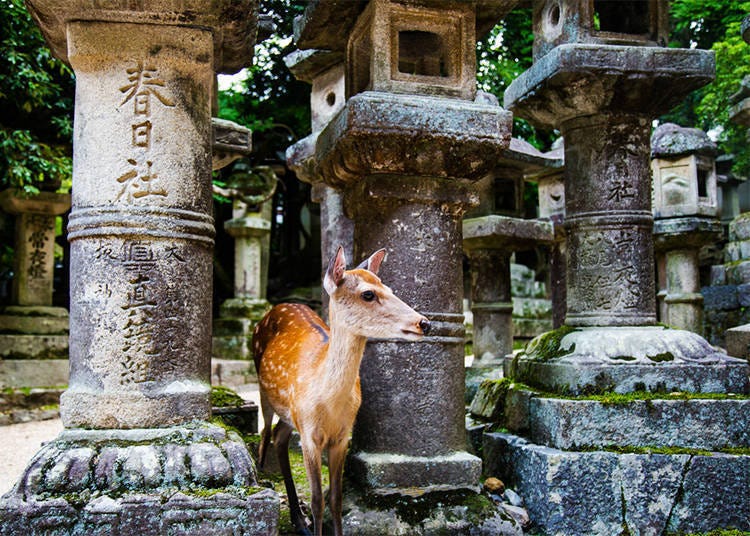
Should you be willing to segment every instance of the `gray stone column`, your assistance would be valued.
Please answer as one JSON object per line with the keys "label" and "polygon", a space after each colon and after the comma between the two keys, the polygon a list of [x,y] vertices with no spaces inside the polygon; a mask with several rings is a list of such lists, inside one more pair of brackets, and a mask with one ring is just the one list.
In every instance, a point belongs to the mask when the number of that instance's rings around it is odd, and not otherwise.
{"label": "gray stone column", "polygon": [[[213,228],[210,179],[211,161],[210,96],[213,80],[211,32],[195,28],[90,22],[75,22],[68,25],[69,59],[76,74],[75,160],[73,207],[68,225],[71,248],[71,374],[69,388],[61,398],[61,414],[66,427],[111,428],[150,428],[209,418],[211,291]],[[143,47],[153,52],[143,57]]]}
{"label": "gray stone column", "polygon": [[497,215],[491,215],[467,219],[463,223],[464,249],[470,258],[472,279],[472,310],[474,317],[474,366],[481,367],[501,364],[505,356],[511,354],[513,347],[513,332],[510,257],[513,252],[528,249],[538,244],[551,243],[553,239],[553,228],[550,223],[537,220],[528,220]]}
{"label": "gray stone column", "polygon": [[[319,136],[316,149],[318,168],[328,184],[343,185],[346,211],[354,221],[354,258],[384,246],[389,253],[379,275],[402,299],[426,315],[434,326],[423,342],[371,341],[366,350],[361,369],[363,400],[354,431],[348,474],[368,489],[445,486],[452,488],[474,487],[481,472],[481,461],[465,451],[463,418],[464,364],[464,333],[462,307],[462,244],[461,215],[478,200],[467,182],[453,178],[471,168],[473,180],[483,177],[509,138],[509,118],[500,107],[431,97],[365,92],[351,98],[342,112]],[[413,158],[410,150],[417,138],[432,158]]]}
{"label": "gray stone column", "polygon": [[467,252],[471,268],[471,306],[474,322],[473,349],[475,358],[475,364],[500,361],[502,357],[511,353],[513,348],[513,330],[512,317],[513,307],[510,284],[511,280],[510,267],[510,257],[513,252],[497,249],[478,249]]}
{"label": "gray stone column", "polygon": [[[279,500],[272,492],[246,493],[256,482],[252,460],[239,436],[206,422],[210,415],[211,266],[214,228],[211,213],[211,97],[215,70],[234,69],[250,61],[256,18],[254,5],[247,2],[239,19],[236,5],[213,4],[210,9],[164,14],[164,6],[147,3],[132,11],[108,11],[68,2],[63,5],[37,5],[35,12],[54,51],[71,64],[77,77],[74,140],[73,205],[68,231],[71,245],[71,368],[69,388],[61,397],[61,415],[66,429],[35,456],[12,492],[0,501],[0,516],[12,533],[31,534],[48,530],[97,535],[116,533],[168,534],[187,530],[205,534],[255,534],[275,531]],[[210,488],[224,491],[216,495],[189,495],[192,491]]]}
{"label": "gray stone column", "polygon": [[42,191],[37,196],[25,197],[13,190],[6,190],[0,194],[0,206],[5,212],[15,215],[14,272],[11,303],[0,308],[0,386],[29,387],[63,385],[67,382],[67,366],[69,318],[67,308],[52,306],[53,293],[55,227],[55,217],[70,209],[70,195]]}

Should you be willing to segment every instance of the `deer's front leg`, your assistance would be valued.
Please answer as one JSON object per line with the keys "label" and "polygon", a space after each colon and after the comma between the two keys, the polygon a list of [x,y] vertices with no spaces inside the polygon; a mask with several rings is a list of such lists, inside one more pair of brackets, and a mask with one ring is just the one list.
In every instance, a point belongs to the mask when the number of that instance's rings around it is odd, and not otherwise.
{"label": "deer's front leg", "polygon": [[328,457],[329,461],[330,491],[329,497],[330,507],[334,528],[334,532],[335,536],[342,536],[343,532],[342,527],[342,505],[343,483],[343,470],[348,444],[348,436],[345,440],[330,446]]}
{"label": "deer's front leg", "polygon": [[311,506],[314,522],[314,534],[318,536],[322,535],[323,514],[324,508],[321,477],[321,461],[322,445],[311,438],[301,437],[303,457],[311,493]]}

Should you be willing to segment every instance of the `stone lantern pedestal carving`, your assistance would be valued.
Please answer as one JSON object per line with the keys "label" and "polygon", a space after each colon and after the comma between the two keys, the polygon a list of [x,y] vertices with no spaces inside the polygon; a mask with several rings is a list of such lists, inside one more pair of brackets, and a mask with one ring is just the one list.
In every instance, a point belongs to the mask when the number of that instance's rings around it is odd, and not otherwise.
{"label": "stone lantern pedestal carving", "polygon": [[[510,115],[499,107],[474,102],[476,30],[488,15],[467,2],[406,2],[374,0],[365,6],[348,3],[349,9],[339,8],[337,2],[318,2],[306,12],[297,46],[337,51],[346,48],[346,104],[318,135],[315,147],[316,172],[327,185],[343,190],[345,211],[354,222],[354,258],[384,246],[389,253],[379,275],[403,300],[430,318],[434,328],[423,342],[369,341],[360,372],[363,400],[356,423],[346,473],[364,495],[399,502],[416,500],[413,493],[439,492],[447,501],[425,511],[424,519],[441,526],[438,518],[453,507],[451,500],[475,493],[481,472],[481,460],[465,451],[464,414],[464,349],[461,215],[478,200],[470,184],[486,175],[510,140]],[[383,523],[381,533],[407,526],[392,511],[363,512],[365,500],[344,518],[344,526],[365,522]],[[476,522],[473,530],[516,531],[512,524],[495,515]],[[473,522],[462,518],[462,525],[468,533]]]}
{"label": "stone lantern pedestal carving", "polygon": [[[703,432],[715,422],[731,423],[730,414],[743,415],[745,401],[733,399],[730,393],[748,393],[748,364],[716,350],[696,333],[656,326],[650,170],[650,132],[652,118],[666,112],[688,93],[712,80],[714,65],[712,52],[642,46],[641,27],[630,18],[614,19],[619,45],[579,39],[586,21],[581,6],[607,6],[643,14],[642,25],[666,12],[667,2],[590,2],[538,0],[534,13],[541,13],[534,35],[541,43],[562,35],[548,50],[538,46],[533,66],[513,82],[505,92],[505,106],[536,124],[558,127],[565,138],[565,192],[568,265],[566,326],[536,338],[506,369],[506,375],[532,386],[531,390],[510,386],[503,401],[510,403],[499,423],[515,433],[484,434],[485,460],[491,472],[497,472],[523,496],[532,521],[545,533],[617,534],[625,527],[631,532],[701,532],[717,526],[749,526],[735,512],[750,500],[748,462],[744,456],[656,456],[640,449],[647,446],[718,449],[725,441],[737,447],[749,447],[748,438],[710,440]],[[664,419],[684,422],[697,415],[696,428],[684,427],[675,437],[660,422],[650,420],[654,399]],[[632,399],[612,408],[583,396],[592,393],[635,393]],[[731,484],[708,497],[696,489],[705,489],[719,472],[731,474]],[[676,406],[670,392],[713,393],[721,400],[683,400]],[[575,399],[538,396],[536,390],[564,394]]]}
{"label": "stone lantern pedestal carving", "polygon": [[15,260],[11,304],[0,309],[0,385],[4,387],[46,387],[67,384],[68,331],[69,323],[67,308],[52,306],[55,232],[55,217],[68,211],[70,207],[70,195],[42,192],[32,197],[23,197],[11,189],[0,193],[0,209],[16,216]]}
{"label": "stone lantern pedestal carving", "polygon": [[715,242],[722,236],[721,224],[718,218],[717,188],[715,166],[716,147],[704,132],[697,129],[686,129],[673,124],[664,124],[657,128],[652,138],[652,157],[654,212],[655,217],[654,232],[659,284],[660,320],[670,326],[702,334],[703,297],[700,293],[699,264],[699,251],[702,246]]}
{"label": "stone lantern pedestal carving", "polygon": [[59,404],[65,430],[36,454],[12,491],[0,503],[3,531],[10,534],[62,533],[96,535],[123,533],[156,534],[273,534],[277,530],[278,498],[271,490],[257,492],[253,462],[240,437],[206,421],[210,416],[211,271],[214,227],[211,215],[211,105],[215,71],[236,71],[251,60],[256,24],[256,4],[221,2],[178,10],[150,1],[128,10],[69,0],[31,3],[30,8],[55,54],[71,64],[76,76],[73,195],[68,237],[71,243],[70,383]]}

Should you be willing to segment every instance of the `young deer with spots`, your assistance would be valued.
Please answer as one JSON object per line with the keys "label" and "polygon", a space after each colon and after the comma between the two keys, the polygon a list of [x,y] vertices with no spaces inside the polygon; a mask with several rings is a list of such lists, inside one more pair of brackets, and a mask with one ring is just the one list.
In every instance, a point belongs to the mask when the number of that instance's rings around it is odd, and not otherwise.
{"label": "young deer with spots", "polygon": [[321,484],[321,457],[323,449],[328,448],[330,483],[330,504],[335,534],[342,535],[342,472],[349,438],[361,400],[359,369],[367,338],[396,338],[418,341],[429,331],[430,322],[396,297],[390,289],[382,284],[377,273],[386,251],[379,250],[355,269],[347,271],[343,250],[340,246],[324,277],[324,287],[329,296],[329,328],[309,307],[298,304],[283,304],[275,306],[256,327],[253,338],[254,360],[259,379],[262,411],[265,423],[260,444],[259,465],[263,466],[271,438],[271,422],[275,412],[280,419],[273,432],[273,440],[287,491],[292,520],[298,531],[309,534],[298,501],[289,463],[288,446],[291,433],[294,428],[299,431],[304,461],[312,496],[311,503],[315,534],[321,536],[324,505]]}

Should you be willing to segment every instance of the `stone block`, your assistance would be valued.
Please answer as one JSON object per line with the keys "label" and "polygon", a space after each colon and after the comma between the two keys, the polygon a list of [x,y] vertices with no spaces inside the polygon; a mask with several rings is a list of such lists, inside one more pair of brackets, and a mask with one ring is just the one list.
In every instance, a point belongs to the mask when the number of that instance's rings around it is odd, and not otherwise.
{"label": "stone block", "polygon": [[[51,387],[67,385],[69,373],[69,364],[68,359],[2,359],[0,363],[0,388],[15,387]],[[65,343],[65,354],[67,354],[67,337],[64,337]],[[4,336],[0,336],[0,347],[4,341]]]}
{"label": "stone block", "polygon": [[474,489],[479,485],[482,469],[481,459],[466,452],[456,452],[444,455],[424,457],[395,454],[374,454],[359,452],[349,455],[347,473],[360,483],[371,489],[395,487],[399,488],[418,487],[428,487],[434,485]]}
{"label": "stone block", "polygon": [[702,287],[701,290],[704,300],[704,310],[730,310],[737,309],[739,305],[737,294],[737,285],[721,285],[717,286]]}
{"label": "stone block", "polygon": [[[632,447],[663,446],[711,450],[719,450],[730,447],[750,447],[750,400],[731,399],[721,400],[694,399],[690,400],[670,399],[666,394],[665,399],[641,400],[623,403],[605,403],[589,400],[576,400],[532,397],[529,404],[530,441],[560,449],[569,450],[628,446]],[[518,432],[515,428],[508,426],[511,431]]]}
{"label": "stone block", "polygon": [[726,270],[724,265],[715,265],[711,266],[710,277],[710,286],[717,286],[726,284]]}
{"label": "stone block", "polygon": [[[484,443],[485,472],[499,476],[522,496],[535,529],[546,534],[594,535],[609,536],[622,533],[624,527],[633,535],[660,535],[665,532],[698,533],[720,528],[750,529],[750,519],[746,516],[750,503],[750,456],[715,454],[711,456],[695,454],[619,454],[612,452],[574,452],[559,450],[531,443],[520,437],[508,434],[486,433]],[[716,475],[722,475],[720,484]]]}
{"label": "stone block", "polygon": [[730,242],[746,240],[750,240],[750,213],[742,213],[729,223],[729,238]]}
{"label": "stone block", "polygon": [[741,260],[736,262],[728,264],[726,268],[727,278],[727,283],[731,285],[738,285],[743,283],[750,282],[750,260]]}
{"label": "stone block", "polygon": [[739,358],[746,359],[750,359],[750,324],[746,324],[735,327],[726,330],[725,335],[727,353],[732,356]]}
{"label": "stone block", "polygon": [[737,296],[740,307],[746,307],[750,305],[750,283],[744,283],[737,286]]}
{"label": "stone block", "polygon": [[[212,358],[211,363],[211,381],[212,385],[220,385],[227,386],[232,388],[257,381],[257,374],[252,360],[236,359],[222,359]],[[214,338],[214,344],[216,344],[216,338]]]}
{"label": "stone block", "polygon": [[4,360],[27,360],[31,361],[46,360],[59,360],[63,359],[67,361],[69,349],[69,339],[68,335],[31,335],[9,334],[0,334],[0,358]]}

